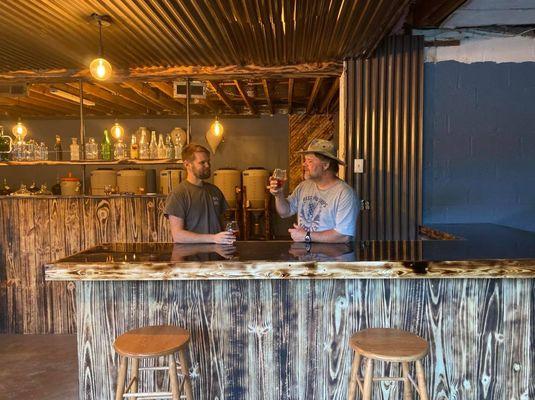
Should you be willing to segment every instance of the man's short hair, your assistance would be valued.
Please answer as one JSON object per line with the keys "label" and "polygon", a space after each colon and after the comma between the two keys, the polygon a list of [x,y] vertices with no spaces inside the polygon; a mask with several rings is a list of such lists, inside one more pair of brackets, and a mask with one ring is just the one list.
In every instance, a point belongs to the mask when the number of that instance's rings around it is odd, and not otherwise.
{"label": "man's short hair", "polygon": [[318,153],[313,153],[320,161],[325,162],[327,163],[328,161],[329,165],[328,170],[332,171],[335,174],[337,174],[339,170],[338,162],[337,161]]}
{"label": "man's short hair", "polygon": [[208,154],[206,155],[211,155],[208,149],[203,146],[193,143],[191,143],[187,145],[182,149],[182,160],[186,161],[193,162],[195,158],[195,153],[200,152]]}

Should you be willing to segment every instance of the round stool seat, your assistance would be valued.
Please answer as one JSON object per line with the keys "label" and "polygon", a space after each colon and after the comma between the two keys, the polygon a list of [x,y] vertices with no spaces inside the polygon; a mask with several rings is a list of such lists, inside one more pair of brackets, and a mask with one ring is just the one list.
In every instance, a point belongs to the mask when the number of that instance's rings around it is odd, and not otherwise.
{"label": "round stool seat", "polygon": [[189,332],[185,329],[174,326],[166,325],[149,326],[131,330],[117,337],[113,344],[115,349],[120,355],[130,357],[153,357],[169,355],[174,353],[180,349],[189,342],[190,336]]}
{"label": "round stool seat", "polygon": [[350,337],[350,346],[356,351],[365,357],[384,361],[401,362],[415,361],[424,357],[428,351],[428,344],[426,340],[416,335],[409,332],[397,329],[377,328],[373,328],[360,331]]}

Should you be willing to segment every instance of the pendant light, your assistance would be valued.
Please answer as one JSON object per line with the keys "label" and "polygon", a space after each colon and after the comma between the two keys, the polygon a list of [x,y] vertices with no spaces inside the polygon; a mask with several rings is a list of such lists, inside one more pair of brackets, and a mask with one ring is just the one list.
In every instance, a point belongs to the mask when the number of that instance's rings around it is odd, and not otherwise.
{"label": "pendant light", "polygon": [[113,137],[117,140],[119,140],[123,138],[124,134],[124,130],[122,126],[116,121],[110,130]]}
{"label": "pendant light", "polygon": [[102,26],[106,27],[111,25],[111,18],[107,15],[99,15],[95,13],[91,15],[91,19],[98,24],[99,30],[99,57],[91,61],[89,68],[90,68],[90,72],[93,78],[100,81],[104,81],[110,78],[112,74],[112,66],[103,56],[102,31]]}
{"label": "pendant light", "polygon": [[206,133],[206,139],[214,155],[217,149],[217,148],[223,139],[224,128],[220,121],[219,121],[217,115],[214,122],[211,125],[209,129]]}
{"label": "pendant light", "polygon": [[25,138],[28,132],[26,126],[22,123],[20,118],[19,117],[17,124],[14,125],[12,129],[12,134],[16,137],[18,141],[24,141]]}

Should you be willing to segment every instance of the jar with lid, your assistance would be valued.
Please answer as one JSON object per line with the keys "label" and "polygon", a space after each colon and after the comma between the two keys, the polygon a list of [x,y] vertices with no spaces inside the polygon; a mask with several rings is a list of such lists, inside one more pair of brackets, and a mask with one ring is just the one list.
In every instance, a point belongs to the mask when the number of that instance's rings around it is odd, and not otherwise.
{"label": "jar with lid", "polygon": [[62,177],[60,180],[61,195],[68,196],[75,196],[80,194],[80,182],[79,178],[73,176],[70,172],[67,177]]}

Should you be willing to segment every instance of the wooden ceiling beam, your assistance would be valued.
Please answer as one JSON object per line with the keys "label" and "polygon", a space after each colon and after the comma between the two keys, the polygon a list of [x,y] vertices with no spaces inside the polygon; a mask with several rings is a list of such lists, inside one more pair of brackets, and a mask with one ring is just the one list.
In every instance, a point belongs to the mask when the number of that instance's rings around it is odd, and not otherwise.
{"label": "wooden ceiling beam", "polygon": [[[125,99],[117,94],[114,94],[108,91],[98,87],[90,83],[83,83],[83,87],[84,93],[92,96],[108,104],[116,107],[128,113],[143,113],[147,110],[135,103]],[[64,87],[69,87],[73,89],[79,90],[79,83],[70,83],[68,84],[54,84],[53,86],[61,89]]]}
{"label": "wooden ceiling beam", "polygon": [[292,114],[293,109],[292,108],[293,96],[294,82],[294,78],[289,78],[288,83],[288,114]]}
{"label": "wooden ceiling beam", "polygon": [[235,84],[242,98],[249,109],[252,115],[256,115],[257,111],[252,100],[248,97],[244,87],[243,88],[243,83],[238,80],[234,80],[234,84]]}
{"label": "wooden ceiling beam", "polygon": [[133,102],[141,106],[145,109],[147,114],[151,111],[157,113],[161,113],[163,107],[159,105],[155,105],[144,97],[140,96],[133,90],[124,88],[116,83],[95,83],[95,85],[114,94],[118,95],[129,101]]}
{"label": "wooden ceiling beam", "polygon": [[217,82],[214,82],[209,80],[208,83],[216,93],[217,95],[220,99],[233,113],[238,114],[238,112],[236,108],[228,97],[224,91],[219,85]]}
{"label": "wooden ceiling beam", "polygon": [[269,85],[267,80],[266,79],[262,79],[262,83],[265,95],[269,110],[271,115],[274,115],[274,108],[272,100],[270,94]]}
{"label": "wooden ceiling beam", "polygon": [[[173,86],[166,82],[156,81],[158,82],[149,82],[150,86],[154,87],[163,93],[170,99],[178,103],[186,109],[186,100],[184,99],[175,98],[173,94]],[[201,106],[190,101],[190,106],[193,111],[201,115],[205,113],[205,109]],[[201,102],[202,104],[202,99]]]}
{"label": "wooden ceiling beam", "polygon": [[339,82],[340,84],[339,78],[335,78],[327,94],[323,100],[319,109],[319,113],[324,113],[331,102],[332,99],[335,94],[338,93],[339,89]]}
{"label": "wooden ceiling beam", "polygon": [[323,78],[316,78],[309,98],[306,109],[306,113],[309,114],[311,113],[322,82]]}
{"label": "wooden ceiling beam", "polygon": [[160,106],[164,108],[164,110],[175,111],[184,111],[184,107],[178,103],[167,98],[158,95],[158,93],[148,86],[140,82],[123,82],[122,85],[131,89],[141,96],[144,97],[151,102]]}
{"label": "wooden ceiling beam", "polygon": [[[127,70],[116,70],[109,82],[114,83],[126,81],[163,81],[172,79],[189,77],[201,80],[248,79],[259,79],[266,78],[275,79],[317,77],[332,77],[341,75],[343,66],[342,62],[331,62],[324,62],[277,66],[239,65],[217,66],[187,66],[134,68]],[[0,73],[0,83],[23,81],[28,82],[71,82],[81,79],[85,81],[97,83],[93,81],[87,69],[80,70],[74,69],[55,69],[53,70],[24,70],[4,72]]]}
{"label": "wooden ceiling beam", "polygon": [[[136,113],[131,109],[126,108],[115,102],[111,102],[95,96],[91,94],[84,90],[84,100],[93,101],[96,104],[93,106],[84,106],[84,113],[90,113],[90,111],[97,111],[105,115],[108,114],[113,114],[119,112],[129,114]],[[50,88],[55,88],[74,95],[79,97],[80,93],[79,87],[79,83],[69,85],[65,84],[58,84],[50,85]],[[73,100],[73,104],[76,104],[79,109],[79,102],[75,103]],[[58,96],[52,93],[52,95],[57,97]]]}

